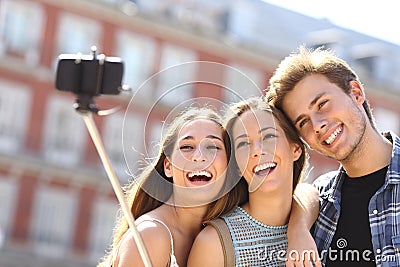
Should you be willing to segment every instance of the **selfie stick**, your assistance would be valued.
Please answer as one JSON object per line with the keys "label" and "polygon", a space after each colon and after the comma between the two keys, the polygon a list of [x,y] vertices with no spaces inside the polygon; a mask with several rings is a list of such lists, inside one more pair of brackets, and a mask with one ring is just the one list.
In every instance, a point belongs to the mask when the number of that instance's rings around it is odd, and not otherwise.
{"label": "selfie stick", "polygon": [[92,139],[103,164],[113,188],[129,226],[132,230],[133,236],[138,248],[139,252],[146,267],[152,267],[151,261],[145,246],[141,237],[135,225],[133,216],[126,202],[119,182],[108,157],[103,144],[99,133],[95,123],[92,116],[92,113],[97,113],[98,109],[91,98],[92,97],[82,96],[80,94],[75,105],[75,109],[81,114]]}

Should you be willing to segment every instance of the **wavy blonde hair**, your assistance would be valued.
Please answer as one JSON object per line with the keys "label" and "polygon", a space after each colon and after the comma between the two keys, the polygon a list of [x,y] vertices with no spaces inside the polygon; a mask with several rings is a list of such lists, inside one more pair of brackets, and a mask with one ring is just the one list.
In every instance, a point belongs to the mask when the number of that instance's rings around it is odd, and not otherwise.
{"label": "wavy blonde hair", "polygon": [[[254,111],[259,110],[269,112],[272,114],[283,130],[287,139],[291,143],[298,144],[302,151],[301,155],[293,164],[293,190],[301,180],[308,166],[308,155],[305,144],[301,140],[296,131],[287,119],[284,114],[274,107],[270,107],[262,97],[252,97],[236,103],[232,103],[226,113],[224,126],[228,134],[232,139],[233,135],[233,127],[235,123],[240,117],[243,114],[248,111]],[[234,147],[231,141],[231,159],[228,166],[227,172],[230,176],[229,180],[238,181],[231,191],[228,192],[229,205],[224,205],[224,203],[217,203],[222,201],[222,199],[217,200],[214,212],[216,214],[225,214],[230,212],[236,207],[248,202],[249,198],[248,191],[248,185],[244,177],[235,178],[239,176],[239,168],[234,157],[235,153]]]}
{"label": "wavy blonde hair", "polygon": [[[137,218],[148,212],[157,208],[163,204],[169,199],[172,194],[173,186],[171,179],[167,177],[164,171],[164,160],[171,155],[176,142],[180,129],[188,122],[198,119],[206,119],[214,122],[222,128],[223,132],[223,138],[228,160],[230,157],[230,141],[223,126],[223,121],[220,115],[210,107],[203,107],[201,108],[191,107],[178,115],[169,126],[160,144],[158,154],[154,161],[145,167],[138,177],[124,188],[126,200],[134,217]],[[110,262],[118,247],[120,241],[129,228],[128,223],[121,210],[119,210],[113,234],[113,240],[109,250],[97,266],[100,267],[110,266]],[[209,204],[204,222],[220,215],[216,211],[220,210],[219,206],[229,205],[227,195],[220,197],[220,201],[215,201]],[[226,182],[222,190],[226,190],[230,185]]]}

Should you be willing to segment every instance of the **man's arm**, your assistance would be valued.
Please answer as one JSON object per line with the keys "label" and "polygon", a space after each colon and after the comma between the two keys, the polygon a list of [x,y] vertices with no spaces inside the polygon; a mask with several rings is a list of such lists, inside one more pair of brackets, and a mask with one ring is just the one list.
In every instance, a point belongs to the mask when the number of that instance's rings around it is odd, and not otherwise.
{"label": "man's arm", "polygon": [[293,197],[292,207],[288,227],[288,246],[286,267],[313,266],[314,263],[316,267],[321,267],[321,264],[315,243],[310,233],[310,229],[319,215],[319,195],[317,189],[309,183],[299,183],[296,187]]}

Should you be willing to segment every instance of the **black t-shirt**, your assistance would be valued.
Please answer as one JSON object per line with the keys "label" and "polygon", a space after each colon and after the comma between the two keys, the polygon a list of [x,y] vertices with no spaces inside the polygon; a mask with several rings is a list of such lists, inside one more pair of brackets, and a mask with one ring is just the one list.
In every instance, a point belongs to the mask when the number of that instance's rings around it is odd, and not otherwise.
{"label": "black t-shirt", "polygon": [[370,199],[384,183],[387,170],[387,166],[371,174],[356,178],[349,178],[346,174],[341,191],[341,210],[336,230],[330,248],[330,254],[323,255],[327,258],[326,267],[347,266],[375,266],[371,235],[371,231],[369,222],[368,207]]}

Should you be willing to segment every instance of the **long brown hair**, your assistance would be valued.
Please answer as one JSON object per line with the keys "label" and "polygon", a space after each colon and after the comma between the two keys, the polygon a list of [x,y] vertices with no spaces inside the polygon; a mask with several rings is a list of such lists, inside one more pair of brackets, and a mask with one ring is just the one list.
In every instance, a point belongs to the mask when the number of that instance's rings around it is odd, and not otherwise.
{"label": "long brown hair", "polygon": [[[300,156],[293,164],[293,191],[297,184],[301,181],[303,173],[305,173],[308,160],[308,155],[305,144],[302,141],[295,130],[286,118],[278,109],[271,107],[260,97],[252,97],[231,105],[227,111],[225,117],[225,128],[229,136],[232,138],[233,134],[233,127],[235,123],[240,117],[243,114],[247,111],[252,111],[259,110],[269,112],[272,114],[285,133],[285,135],[289,142],[297,144],[303,150]],[[231,211],[235,206],[244,204],[244,203],[248,202],[249,197],[248,190],[248,185],[244,177],[240,177],[239,181],[230,192],[228,192],[229,205],[216,205],[215,213],[225,214]],[[231,159],[228,165],[229,180],[235,180],[238,175],[239,177],[239,168],[234,156],[235,154],[235,150],[232,141],[231,143]],[[217,204],[221,201],[221,199],[217,200]]]}
{"label": "long brown hair", "polygon": [[[160,144],[157,156],[152,163],[148,164],[136,178],[124,188],[126,200],[131,209],[134,218],[138,218],[144,214],[159,207],[167,201],[172,194],[173,188],[172,180],[165,175],[164,168],[164,160],[171,155],[177,139],[180,129],[187,123],[196,119],[206,119],[214,122],[222,128],[223,132],[223,139],[228,160],[230,157],[230,140],[223,127],[223,121],[220,115],[210,107],[190,107],[178,115],[169,126]],[[107,266],[109,260],[115,251],[122,237],[128,229],[128,224],[121,210],[118,214],[116,223],[113,234],[113,241],[109,252],[97,266]],[[206,218],[203,220],[208,220],[219,215],[213,212],[216,200],[209,205]],[[223,197],[222,203],[227,203],[227,196]],[[229,186],[224,183],[223,191]]]}

